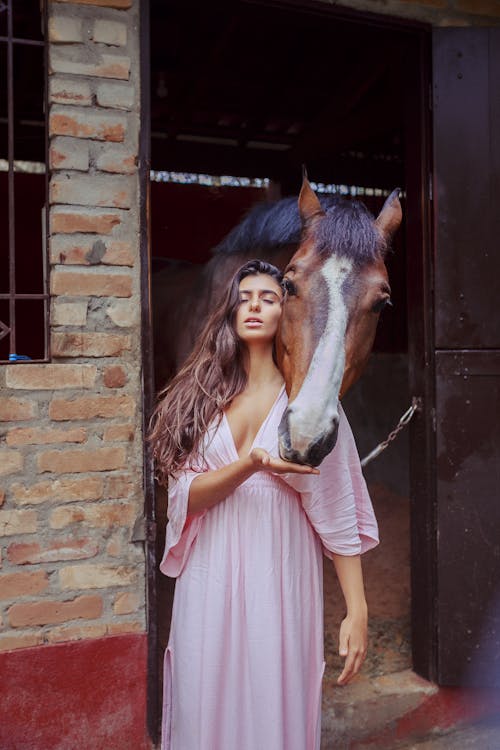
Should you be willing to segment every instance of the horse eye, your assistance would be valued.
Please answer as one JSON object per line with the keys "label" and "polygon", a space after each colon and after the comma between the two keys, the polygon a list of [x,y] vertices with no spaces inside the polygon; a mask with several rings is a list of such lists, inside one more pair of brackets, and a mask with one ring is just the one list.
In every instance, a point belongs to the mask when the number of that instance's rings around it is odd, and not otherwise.
{"label": "horse eye", "polygon": [[297,294],[297,289],[295,285],[289,278],[285,277],[283,280],[283,286],[285,290],[289,296],[293,296]]}
{"label": "horse eye", "polygon": [[385,298],[377,301],[372,308],[372,312],[376,313],[380,313],[387,306],[392,306],[392,302],[391,302],[390,298]]}

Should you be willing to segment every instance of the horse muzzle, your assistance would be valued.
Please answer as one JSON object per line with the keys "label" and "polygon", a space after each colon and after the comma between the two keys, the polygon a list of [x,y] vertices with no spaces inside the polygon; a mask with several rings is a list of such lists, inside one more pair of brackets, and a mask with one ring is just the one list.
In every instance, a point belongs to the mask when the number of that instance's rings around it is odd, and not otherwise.
{"label": "horse muzzle", "polygon": [[332,419],[328,430],[324,431],[316,438],[305,437],[294,425],[293,436],[290,427],[291,409],[287,408],[283,415],[278,430],[279,452],[282,459],[295,463],[317,467],[334,448],[337,440],[339,421],[338,414]]}

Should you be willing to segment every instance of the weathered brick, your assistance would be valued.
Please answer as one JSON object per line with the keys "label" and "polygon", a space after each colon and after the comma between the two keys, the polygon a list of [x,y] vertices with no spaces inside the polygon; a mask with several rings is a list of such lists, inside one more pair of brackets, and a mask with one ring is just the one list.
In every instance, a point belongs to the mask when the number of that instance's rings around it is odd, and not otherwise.
{"label": "weathered brick", "polygon": [[116,586],[129,586],[134,584],[138,578],[138,572],[136,568],[128,566],[112,566],[100,564],[83,564],[65,567],[59,570],[59,581],[62,590],[73,589],[82,589],[105,588]]}
{"label": "weathered brick", "polygon": [[37,457],[38,472],[71,473],[78,473],[94,471],[105,471],[123,468],[126,462],[126,452],[124,447],[119,446],[110,448],[62,450],[52,450],[39,453]]}
{"label": "weathered brick", "polygon": [[44,428],[28,427],[26,428],[16,428],[9,431],[6,437],[6,444],[14,446],[19,445],[61,443],[84,443],[87,439],[87,431],[82,428],[67,429],[53,428]]}
{"label": "weathered brick", "polygon": [[51,207],[50,216],[50,225],[52,234],[60,233],[64,234],[85,233],[109,235],[115,227],[120,225],[122,221],[122,213],[118,211],[112,212],[108,210],[61,206],[55,206]]}
{"label": "weathered brick", "polygon": [[97,500],[103,497],[103,479],[99,477],[79,477],[74,479],[62,478],[39,482],[27,487],[21,484],[12,484],[11,491],[15,502],[19,505],[33,505],[45,502]]}
{"label": "weathered brick", "polygon": [[123,543],[121,539],[117,537],[112,537],[108,542],[106,546],[106,554],[111,557],[122,557],[124,554]]}
{"label": "weathered brick", "polygon": [[125,351],[131,349],[131,338],[127,335],[123,335],[104,333],[64,333],[54,332],[52,335],[52,353],[53,357],[106,357],[119,356]]}
{"label": "weathered brick", "polygon": [[132,5],[132,0],[58,0],[58,2],[69,4],[89,5],[94,6],[114,8],[121,9],[129,9]]}
{"label": "weathered brick", "polygon": [[11,627],[29,627],[66,622],[77,619],[96,619],[102,615],[103,607],[102,597],[95,595],[81,595],[72,600],[63,601],[53,600],[45,600],[36,602],[16,603],[9,608],[7,615]]}
{"label": "weathered brick", "polygon": [[80,625],[62,626],[51,628],[46,634],[46,639],[48,643],[56,643],[68,641],[72,641],[86,639],[94,639],[106,635],[107,629],[103,622],[98,624],[90,624]]}
{"label": "weathered brick", "polygon": [[55,173],[50,182],[50,203],[59,203],[105,207],[130,208],[133,201],[133,183],[128,176],[120,175],[107,176],[103,175],[61,174]]}
{"label": "weathered brick", "polygon": [[46,571],[35,571],[31,572],[13,573],[0,575],[0,600],[4,600],[17,598],[21,596],[32,595],[46,591],[49,585],[49,580]]}
{"label": "weathered brick", "polygon": [[104,371],[103,378],[104,385],[108,388],[121,388],[126,384],[127,380],[127,374],[124,368],[120,365],[111,365],[113,366],[106,367]]}
{"label": "weathered brick", "polygon": [[79,46],[73,44],[68,46],[50,45],[49,50],[49,72],[89,76],[125,80],[129,79],[131,62],[129,57],[124,55],[109,54],[95,50],[83,45]]}
{"label": "weathered brick", "polygon": [[54,325],[79,326],[85,326],[87,319],[88,301],[74,302],[62,302],[55,300],[52,308],[51,323]]}
{"label": "weathered brick", "polygon": [[103,528],[108,529],[118,527],[131,528],[135,520],[136,510],[133,505],[122,503],[101,503],[97,504],[90,504],[83,506],[62,506],[54,509],[50,516],[50,528],[59,530],[75,524],[83,524],[87,527],[92,528]]}
{"label": "weathered brick", "polygon": [[135,88],[130,84],[114,82],[112,83],[103,81],[98,83],[96,87],[96,100],[98,105],[102,107],[118,109],[130,111],[134,108],[135,100]]}
{"label": "weathered brick", "polygon": [[138,326],[140,321],[140,309],[136,302],[120,302],[122,301],[109,305],[106,309],[106,314],[116,326],[130,328]]}
{"label": "weathered brick", "polygon": [[111,114],[95,111],[87,108],[81,109],[58,106],[52,106],[49,119],[49,131],[51,135],[72,136],[78,139],[91,139],[103,141],[119,142],[123,141],[126,133],[127,120],[124,115],[115,113]]}
{"label": "weathered brick", "polygon": [[88,171],[89,167],[89,145],[87,141],[77,138],[59,136],[51,140],[49,155],[49,162],[51,169],[64,169],[84,171]]}
{"label": "weathered brick", "polygon": [[124,46],[127,42],[127,27],[125,23],[103,19],[97,19],[94,24],[93,31],[93,42],[102,43],[113,46]]}
{"label": "weathered brick", "polygon": [[105,491],[105,497],[113,499],[131,497],[134,492],[134,484],[130,475],[126,474],[119,474],[117,475],[111,475],[106,478]]}
{"label": "weathered brick", "polygon": [[95,162],[97,169],[107,172],[122,174],[132,174],[136,172],[137,168],[137,154],[133,151],[119,146],[113,147],[108,146],[101,151],[97,156]]}
{"label": "weathered brick", "polygon": [[0,536],[8,536],[12,535],[33,533],[37,531],[37,516],[35,511],[29,510],[2,510],[0,513]]}
{"label": "weathered brick", "polygon": [[6,383],[7,387],[15,389],[40,390],[49,390],[73,388],[80,389],[92,388],[95,383],[97,370],[94,365],[86,364],[39,364],[35,363],[25,366],[6,366]]}
{"label": "weathered brick", "polygon": [[125,633],[134,633],[143,632],[145,628],[143,622],[136,620],[131,621],[113,623],[109,623],[107,627],[107,633],[110,635],[117,635]]}
{"label": "weathered brick", "polygon": [[[38,408],[36,402],[10,397],[0,397],[0,421],[20,421],[32,419],[38,415]],[[21,369],[22,371],[22,366],[18,365],[15,367]],[[37,365],[29,365],[31,367]],[[10,369],[8,366],[7,371]]]}
{"label": "weathered brick", "polygon": [[80,42],[85,41],[82,19],[74,16],[63,16],[50,14],[48,23],[49,41],[55,43]]}
{"label": "weathered brick", "polygon": [[132,277],[128,274],[103,272],[98,270],[86,271],[73,271],[65,269],[60,269],[52,271],[50,282],[50,294],[55,295],[128,297],[132,296]]}
{"label": "weathered brick", "polygon": [[23,456],[19,451],[0,448],[0,476],[4,476],[16,473],[23,468]]}
{"label": "weathered brick", "polygon": [[0,635],[0,651],[7,651],[36,646],[42,643],[43,637],[41,633],[31,633],[15,634],[8,633]]}
{"label": "weathered brick", "polygon": [[102,263],[113,265],[134,266],[135,260],[135,255],[132,249],[131,243],[124,241],[113,240],[106,243],[106,251],[102,259]]}
{"label": "weathered brick", "polygon": [[92,95],[89,83],[86,81],[63,78],[54,75],[49,77],[49,100],[53,103],[87,106],[92,103]]}
{"label": "weathered brick", "polygon": [[80,420],[91,419],[98,417],[131,417],[135,412],[135,401],[133,397],[129,395],[113,395],[107,396],[95,395],[97,396],[80,397],[72,400],[54,398],[49,406],[49,415],[52,420],[61,421],[76,419]]}
{"label": "weathered brick", "polygon": [[112,425],[104,430],[103,437],[103,441],[114,441],[131,442],[134,437],[134,426],[130,424],[126,424],[122,425]]}
{"label": "weathered brick", "polygon": [[55,265],[59,264],[70,265],[112,265],[133,266],[135,261],[130,242],[115,240],[111,240],[106,237],[95,237],[89,234],[82,234],[64,235],[60,234],[52,237],[50,245],[50,262]]}
{"label": "weathered brick", "polygon": [[99,552],[99,547],[96,541],[88,538],[77,539],[70,537],[71,538],[48,542],[44,544],[36,543],[12,543],[7,550],[7,557],[10,563],[15,565],[36,564],[81,559],[87,559],[95,556]]}
{"label": "weathered brick", "polygon": [[137,611],[141,603],[140,595],[136,592],[126,592],[118,595],[116,598],[113,605],[113,610],[114,614],[119,615],[130,614]]}

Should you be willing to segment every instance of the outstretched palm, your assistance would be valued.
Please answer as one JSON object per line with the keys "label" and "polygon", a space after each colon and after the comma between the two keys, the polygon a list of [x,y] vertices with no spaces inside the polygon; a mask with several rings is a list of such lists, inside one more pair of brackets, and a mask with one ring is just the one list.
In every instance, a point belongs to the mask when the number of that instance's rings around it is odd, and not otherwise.
{"label": "outstretched palm", "polygon": [[286,461],[282,459],[271,456],[264,448],[255,448],[251,451],[250,456],[257,469],[261,469],[280,474],[292,473],[307,474],[320,474],[319,470],[309,466]]}

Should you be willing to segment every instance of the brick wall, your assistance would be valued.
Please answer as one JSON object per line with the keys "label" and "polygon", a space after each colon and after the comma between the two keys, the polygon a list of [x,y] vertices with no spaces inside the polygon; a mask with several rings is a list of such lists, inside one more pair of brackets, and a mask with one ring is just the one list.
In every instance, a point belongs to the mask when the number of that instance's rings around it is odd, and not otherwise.
{"label": "brick wall", "polygon": [[145,565],[142,544],[130,541],[135,520],[143,511],[142,476],[139,224],[138,209],[139,61],[138,0],[88,0],[80,2],[52,2],[49,7],[49,47],[50,222],[51,364],[12,364],[0,368],[0,650],[129,632],[145,630]]}
{"label": "brick wall", "polygon": [[324,1],[337,6],[342,6],[358,10],[422,21],[437,26],[467,26],[471,25],[496,26],[500,24],[500,0],[421,0],[417,3],[410,0],[333,0]]}

